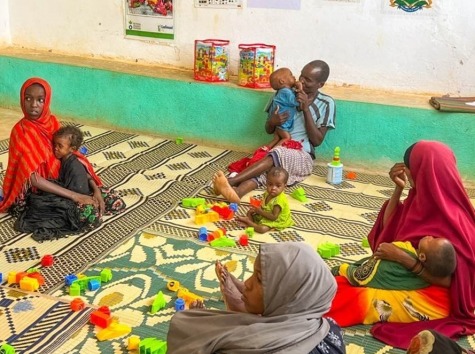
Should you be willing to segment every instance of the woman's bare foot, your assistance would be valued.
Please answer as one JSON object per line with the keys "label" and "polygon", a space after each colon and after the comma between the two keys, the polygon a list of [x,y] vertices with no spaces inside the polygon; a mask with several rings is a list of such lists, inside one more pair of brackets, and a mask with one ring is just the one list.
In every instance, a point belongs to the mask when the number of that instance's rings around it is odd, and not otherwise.
{"label": "woman's bare foot", "polygon": [[[242,289],[244,284],[231,275],[228,271],[226,267],[222,265],[219,261],[216,261],[216,265],[215,268],[218,280],[220,284],[220,288],[226,307],[229,311],[246,312],[244,304],[242,300]],[[240,284],[236,284],[237,281]]]}
{"label": "woman's bare foot", "polygon": [[196,300],[192,302],[191,302],[189,306],[189,309],[204,309],[206,308],[203,301],[201,300]]}
{"label": "woman's bare foot", "polygon": [[234,189],[229,183],[226,177],[222,171],[218,171],[213,177],[213,190],[216,195],[222,195],[229,202],[236,203],[240,203],[240,199],[238,195]]}

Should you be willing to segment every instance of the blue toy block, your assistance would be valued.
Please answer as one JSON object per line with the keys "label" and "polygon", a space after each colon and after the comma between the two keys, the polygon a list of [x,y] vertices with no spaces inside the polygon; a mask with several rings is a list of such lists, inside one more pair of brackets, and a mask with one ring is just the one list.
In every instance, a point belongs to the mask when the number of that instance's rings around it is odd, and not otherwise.
{"label": "blue toy block", "polygon": [[230,203],[229,208],[230,209],[235,213],[238,211],[238,204],[236,203]]}
{"label": "blue toy block", "polygon": [[3,281],[3,275],[4,274],[0,273],[0,283],[4,282]]}
{"label": "blue toy block", "polygon": [[89,291],[94,291],[100,288],[101,284],[100,280],[92,279],[88,281],[87,286]]}
{"label": "blue toy block", "polygon": [[205,242],[207,242],[208,232],[206,227],[200,227],[198,235],[199,240]]}
{"label": "blue toy block", "polygon": [[78,279],[76,275],[72,274],[70,274],[65,277],[65,285],[67,286],[71,286],[72,283]]}
{"label": "blue toy block", "polygon": [[185,303],[184,299],[180,298],[178,298],[175,302],[175,310],[177,311],[181,311],[185,310]]}

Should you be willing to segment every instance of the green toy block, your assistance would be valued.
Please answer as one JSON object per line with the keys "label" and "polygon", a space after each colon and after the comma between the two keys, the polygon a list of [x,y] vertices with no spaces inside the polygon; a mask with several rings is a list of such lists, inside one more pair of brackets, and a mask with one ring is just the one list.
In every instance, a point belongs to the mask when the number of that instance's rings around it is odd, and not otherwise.
{"label": "green toy block", "polygon": [[254,235],[255,231],[253,227],[247,227],[245,230],[245,234],[248,235],[249,238],[252,238]]}
{"label": "green toy block", "polygon": [[177,137],[175,141],[176,143],[177,144],[182,144],[183,142],[183,138],[179,137],[178,138]]}
{"label": "green toy block", "polygon": [[10,345],[5,343],[0,346],[0,353],[5,354],[15,354],[15,352],[16,352],[14,347]]}
{"label": "green toy block", "polygon": [[340,254],[340,246],[332,243],[327,242],[318,246],[317,251],[322,258],[327,259],[339,254]]}
{"label": "green toy block", "polygon": [[162,291],[159,291],[154,300],[151,307],[150,313],[153,314],[166,307],[166,301],[165,299]]}
{"label": "green toy block", "polygon": [[183,198],[182,201],[182,206],[185,207],[197,207],[198,205],[202,205],[206,204],[206,202],[204,198]]}
{"label": "green toy block", "polygon": [[142,340],[140,340],[139,349],[139,354],[166,354],[167,350],[167,342],[165,341],[154,338],[146,338]]}
{"label": "green toy block", "polygon": [[368,239],[366,237],[362,239],[362,247],[368,248],[370,247]]}
{"label": "green toy block", "polygon": [[101,282],[105,283],[110,281],[111,279],[112,281],[112,272],[110,268],[105,268],[101,271],[100,276],[101,278]]}
{"label": "green toy block", "polygon": [[235,247],[236,245],[236,244],[235,240],[232,239],[227,237],[220,237],[210,242],[210,245],[213,247]]}
{"label": "green toy block", "polygon": [[291,193],[291,197],[292,197],[295,199],[300,201],[301,202],[306,202],[307,200],[306,194],[303,188],[301,187],[300,187],[296,189]]}
{"label": "green toy block", "polygon": [[80,296],[81,290],[81,288],[79,284],[71,284],[71,285],[69,289],[69,295],[72,296]]}

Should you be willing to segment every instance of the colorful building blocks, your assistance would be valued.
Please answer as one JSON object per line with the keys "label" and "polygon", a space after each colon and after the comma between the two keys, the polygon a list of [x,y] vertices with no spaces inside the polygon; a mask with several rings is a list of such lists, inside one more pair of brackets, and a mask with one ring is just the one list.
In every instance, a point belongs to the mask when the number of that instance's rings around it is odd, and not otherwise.
{"label": "colorful building blocks", "polygon": [[20,285],[20,289],[28,291],[34,291],[38,290],[40,285],[37,279],[25,276],[25,277],[22,278],[19,283]]}
{"label": "colorful building blocks", "polygon": [[141,339],[139,346],[139,354],[166,354],[167,352],[167,342],[165,341],[154,338],[146,338],[142,340]]}
{"label": "colorful building blocks", "polygon": [[70,274],[65,277],[65,285],[67,286],[71,286],[73,282],[77,280],[78,278],[77,276],[73,274]]}
{"label": "colorful building blocks", "polygon": [[80,287],[81,291],[84,291],[90,287],[94,290],[97,290],[96,286],[98,282],[100,288],[101,281],[101,277],[99,276],[93,276],[87,277],[89,276],[84,276],[82,277],[78,276],[78,279],[74,280],[71,284],[71,286],[77,283]]}
{"label": "colorful building blocks", "polygon": [[340,246],[332,243],[327,242],[318,246],[317,251],[322,258],[327,259],[339,254],[340,254]]}
{"label": "colorful building blocks", "polygon": [[210,245],[213,247],[235,247],[236,245],[235,239],[234,241],[233,239],[226,237],[220,237],[216,239],[215,239],[210,242]]}
{"label": "colorful building blocks", "polygon": [[198,240],[206,242],[207,240],[208,232],[206,227],[200,227],[198,234]]}
{"label": "colorful building blocks", "polygon": [[231,203],[230,202],[229,207],[234,213],[238,211],[238,204],[236,203]]}
{"label": "colorful building blocks", "polygon": [[110,310],[108,314],[107,312],[109,311],[105,311],[102,307],[97,310],[91,313],[90,318],[90,323],[91,323],[98,326],[102,328],[107,328],[111,323],[112,319],[110,315]]}
{"label": "colorful building blocks", "polygon": [[100,272],[101,283],[106,283],[112,280],[112,272],[110,268],[105,268]]}
{"label": "colorful building blocks", "polygon": [[40,274],[41,273],[36,271],[34,272],[28,273],[27,277],[37,279],[38,282],[40,286],[44,285],[45,284],[45,280],[43,276]]}
{"label": "colorful building blocks", "polygon": [[207,203],[206,202],[204,198],[184,198],[181,203],[183,207],[190,207],[195,208],[199,205],[203,205]]}
{"label": "colorful building blocks", "polygon": [[180,282],[178,281],[172,280],[167,283],[167,288],[171,291],[172,291],[176,292],[180,287]]}
{"label": "colorful building blocks", "polygon": [[180,288],[177,293],[177,297],[183,299],[188,307],[193,301],[198,301],[196,300],[203,301],[204,301],[204,298],[193,293],[188,290],[189,289],[184,288]]}
{"label": "colorful building blocks", "polygon": [[214,205],[210,208],[214,211],[218,213],[220,217],[226,220],[229,220],[233,218],[234,216],[234,212],[228,207],[230,206],[224,206]]}
{"label": "colorful building blocks", "polygon": [[208,222],[214,222],[219,221],[220,216],[219,215],[217,212],[210,210],[209,212],[201,214],[195,215],[195,223],[199,225],[202,224],[204,224]]}
{"label": "colorful building blocks", "polygon": [[8,284],[12,284],[16,283],[16,274],[18,273],[13,271],[8,273],[7,282]]}
{"label": "colorful building blocks", "polygon": [[139,349],[140,341],[140,337],[136,336],[132,336],[128,338],[128,344],[127,348],[129,351],[134,350],[135,350]]}
{"label": "colorful building blocks", "polygon": [[101,284],[102,283],[98,280],[96,279],[92,279],[87,282],[87,289],[90,291],[94,291],[100,288]]}
{"label": "colorful building blocks", "polygon": [[3,354],[15,354],[16,352],[15,348],[12,346],[6,343],[5,343],[0,346],[0,353]]}
{"label": "colorful building blocks", "polygon": [[150,314],[154,314],[165,307],[166,305],[166,301],[165,299],[162,291],[159,291],[154,300],[151,306]]}
{"label": "colorful building blocks", "polygon": [[249,244],[249,239],[247,235],[242,235],[241,237],[240,235],[239,241],[238,241],[241,246],[248,246]]}
{"label": "colorful building blocks", "polygon": [[19,283],[20,283],[21,280],[29,274],[26,272],[17,272],[16,275],[16,281],[14,282]]}
{"label": "colorful building blocks", "polygon": [[245,234],[248,235],[249,238],[252,238],[254,235],[255,231],[253,227],[247,227],[245,230]]}
{"label": "colorful building blocks", "polygon": [[96,338],[100,341],[108,340],[116,338],[130,333],[131,331],[131,327],[123,324],[115,323],[117,322],[112,322],[108,327],[101,330],[96,334]]}
{"label": "colorful building blocks", "polygon": [[41,266],[44,267],[48,267],[52,266],[54,262],[54,258],[53,255],[44,255],[41,260]]}
{"label": "colorful building blocks", "polygon": [[85,308],[85,304],[83,300],[80,298],[76,298],[71,301],[70,306],[71,310],[77,312],[75,311],[80,311],[84,309]]}
{"label": "colorful building blocks", "polygon": [[300,187],[296,189],[291,193],[291,197],[292,197],[297,200],[301,202],[307,202],[307,199],[306,194],[303,188],[301,187]]}

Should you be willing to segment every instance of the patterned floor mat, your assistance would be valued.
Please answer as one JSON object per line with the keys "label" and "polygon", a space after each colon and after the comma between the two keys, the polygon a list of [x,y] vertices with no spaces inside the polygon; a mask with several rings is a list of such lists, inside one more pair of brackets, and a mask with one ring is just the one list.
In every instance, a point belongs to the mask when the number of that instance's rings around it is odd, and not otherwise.
{"label": "patterned floor mat", "polygon": [[0,344],[7,343],[13,346],[17,353],[56,353],[58,349],[63,343],[88,322],[92,308],[88,307],[78,312],[71,311],[69,302],[60,301],[56,298],[35,293],[30,293],[0,286]]}

